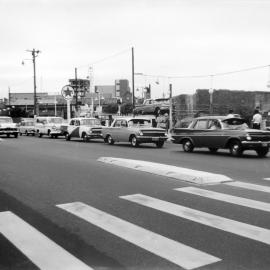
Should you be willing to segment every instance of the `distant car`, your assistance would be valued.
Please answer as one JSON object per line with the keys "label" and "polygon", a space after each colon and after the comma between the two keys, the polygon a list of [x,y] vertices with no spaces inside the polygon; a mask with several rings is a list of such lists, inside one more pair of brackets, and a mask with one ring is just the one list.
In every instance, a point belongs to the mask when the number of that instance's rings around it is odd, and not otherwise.
{"label": "distant car", "polygon": [[27,136],[31,135],[34,136],[35,134],[35,130],[34,119],[32,118],[30,119],[23,119],[20,124],[19,127],[19,131],[20,135],[25,134]]}
{"label": "distant car", "polygon": [[68,141],[72,138],[81,138],[85,141],[89,141],[91,139],[103,139],[102,134],[102,127],[99,119],[95,118],[72,118],[66,127],[66,129],[64,132],[65,137]]}
{"label": "distant car", "polygon": [[0,135],[7,135],[5,136],[10,137],[10,135],[12,135],[16,138],[18,137],[18,133],[19,133],[18,127],[16,123],[14,123],[11,117],[1,116],[0,117]]}
{"label": "distant car", "polygon": [[169,99],[167,98],[161,98],[159,99],[146,99],[142,105],[137,105],[134,110],[134,114],[142,115],[146,114],[150,114],[157,115],[159,111],[163,113],[169,112],[169,106],[170,108]]}
{"label": "distant car", "polygon": [[172,142],[178,144],[182,144],[184,152],[192,152],[194,148],[207,147],[212,153],[217,152],[219,148],[229,149],[232,156],[241,156],[244,150],[255,150],[258,156],[262,157],[266,156],[269,150],[270,142],[270,132],[262,130],[249,129],[244,119],[238,117],[234,118],[228,118],[224,116],[205,116],[203,117],[195,118],[189,127],[190,128],[173,128],[171,132]]}
{"label": "distant car", "polygon": [[115,119],[110,127],[104,127],[102,130],[103,137],[105,142],[112,145],[116,142],[129,142],[134,147],[138,147],[142,143],[153,143],[159,148],[163,147],[164,143],[167,139],[164,129],[158,128],[153,128],[152,125],[151,119],[142,118],[136,117],[124,117]]}
{"label": "distant car", "polygon": [[50,136],[52,138],[56,138],[61,135],[62,135],[60,127],[64,121],[65,120],[61,117],[43,116],[41,117],[36,117],[35,120],[35,133],[40,137],[42,137],[44,135]]}

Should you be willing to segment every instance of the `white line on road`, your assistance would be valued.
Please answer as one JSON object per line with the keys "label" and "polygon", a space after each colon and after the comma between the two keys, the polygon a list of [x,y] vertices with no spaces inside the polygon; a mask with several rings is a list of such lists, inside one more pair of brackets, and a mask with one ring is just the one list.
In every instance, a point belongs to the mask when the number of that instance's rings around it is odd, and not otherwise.
{"label": "white line on road", "polygon": [[128,168],[145,172],[167,177],[172,178],[183,181],[185,181],[197,184],[219,184],[225,182],[232,181],[232,179],[226,176],[221,174],[217,174],[208,172],[195,170],[164,164],[158,163],[139,160],[125,159],[121,158],[105,157],[99,157],[98,161]]}
{"label": "white line on road", "polygon": [[270,193],[270,186],[266,186],[258,185],[250,183],[243,182],[239,181],[234,181],[236,182],[232,182],[224,183],[224,184],[236,187],[238,187],[251,190],[259,191],[263,192]]}
{"label": "white line on road", "polygon": [[208,254],[162,236],[150,231],[111,215],[85,204],[80,202],[73,202],[75,203],[62,204],[57,206],[103,229],[121,238],[150,252],[168,260],[186,269],[192,269],[213,263],[220,261],[221,259]]}
{"label": "white line on road", "polygon": [[38,267],[43,270],[88,270],[93,269],[88,266],[69,253],[61,247],[52,241],[33,227],[17,216],[13,213],[9,211],[0,212],[0,232]]}
{"label": "white line on road", "polygon": [[119,197],[139,204],[145,206],[167,213],[199,223],[231,233],[270,245],[270,230],[247,224],[225,218],[211,214],[189,208],[172,203],[164,201],[154,198],[140,194],[135,194],[132,195],[123,196]]}
{"label": "white line on road", "polygon": [[270,181],[270,177],[268,178],[263,178],[263,180]]}
{"label": "white line on road", "polygon": [[200,196],[208,198],[226,202],[251,208],[252,208],[264,211],[270,212],[270,204],[254,200],[244,198],[225,194],[207,190],[201,189],[194,187],[185,187],[183,188],[179,188],[175,189],[175,190],[183,192]]}

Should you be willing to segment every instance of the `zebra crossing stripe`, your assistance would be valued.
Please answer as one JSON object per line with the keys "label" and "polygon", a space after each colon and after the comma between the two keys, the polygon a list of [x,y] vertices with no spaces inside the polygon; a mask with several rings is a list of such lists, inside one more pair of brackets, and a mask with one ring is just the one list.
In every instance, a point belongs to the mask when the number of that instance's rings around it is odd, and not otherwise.
{"label": "zebra crossing stripe", "polygon": [[167,213],[186,219],[199,223],[231,233],[270,245],[270,230],[252,225],[247,224],[225,218],[211,214],[189,208],[179,205],[154,198],[140,194],[136,194],[132,195],[122,196],[120,198],[148,207]]}
{"label": "zebra crossing stripe", "polygon": [[260,210],[270,212],[270,204],[254,200],[244,198],[225,194],[220,193],[212,191],[201,189],[194,187],[185,187],[183,188],[179,188],[175,189],[175,190],[183,192],[200,196],[208,198],[226,202],[243,206]]}
{"label": "zebra crossing stripe", "polygon": [[98,227],[119,237],[133,244],[180,266],[185,269],[192,269],[220,261],[221,259],[208,254],[185,245],[170,239],[133,224],[116,217],[80,202],[71,203],[58,205],[56,206],[67,211]]}
{"label": "zebra crossing stripe", "polygon": [[223,183],[226,185],[237,187],[238,187],[251,190],[259,191],[263,192],[270,193],[270,187],[268,186],[258,185],[250,183],[243,182],[239,181],[237,181],[233,182]]}
{"label": "zebra crossing stripe", "polygon": [[0,232],[14,245],[24,254],[38,267],[43,270],[89,270],[93,268],[91,268],[59,246],[26,222],[13,213],[9,211],[0,212]]}

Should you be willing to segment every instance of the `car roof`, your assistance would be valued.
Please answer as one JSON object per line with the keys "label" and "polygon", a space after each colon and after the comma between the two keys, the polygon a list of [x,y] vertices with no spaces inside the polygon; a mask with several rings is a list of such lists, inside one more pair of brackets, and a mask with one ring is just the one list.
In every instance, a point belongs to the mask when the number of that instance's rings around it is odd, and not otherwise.
{"label": "car roof", "polygon": [[143,117],[117,117],[119,118],[115,118],[115,120],[124,120],[128,121],[133,120],[140,120],[138,119],[145,120],[151,120],[151,118]]}
{"label": "car roof", "polygon": [[97,118],[93,117],[75,117],[77,118],[72,118],[69,120],[80,120],[89,119],[93,120],[97,119],[98,120]]}
{"label": "car roof", "polygon": [[213,119],[224,121],[228,119],[234,119],[238,120],[240,119],[244,121],[244,119],[239,117],[230,117],[222,115],[223,116],[214,116],[210,115],[212,116],[203,116],[195,118],[194,120],[198,120],[196,119],[203,120],[205,119],[210,120],[215,120]]}

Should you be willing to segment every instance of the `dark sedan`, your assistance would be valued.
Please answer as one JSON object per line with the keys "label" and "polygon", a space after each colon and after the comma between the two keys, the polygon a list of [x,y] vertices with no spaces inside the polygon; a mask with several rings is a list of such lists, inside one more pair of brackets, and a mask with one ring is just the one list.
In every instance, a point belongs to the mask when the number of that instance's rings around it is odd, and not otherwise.
{"label": "dark sedan", "polygon": [[262,157],[266,156],[269,150],[270,142],[270,131],[249,129],[244,119],[238,118],[228,118],[224,116],[205,116],[203,117],[195,118],[189,127],[190,128],[173,128],[171,132],[172,142],[178,144],[182,144],[185,152],[192,152],[194,148],[207,147],[213,153],[217,151],[221,148],[230,150],[231,155],[236,156],[241,156],[244,150],[255,150],[258,156]]}

